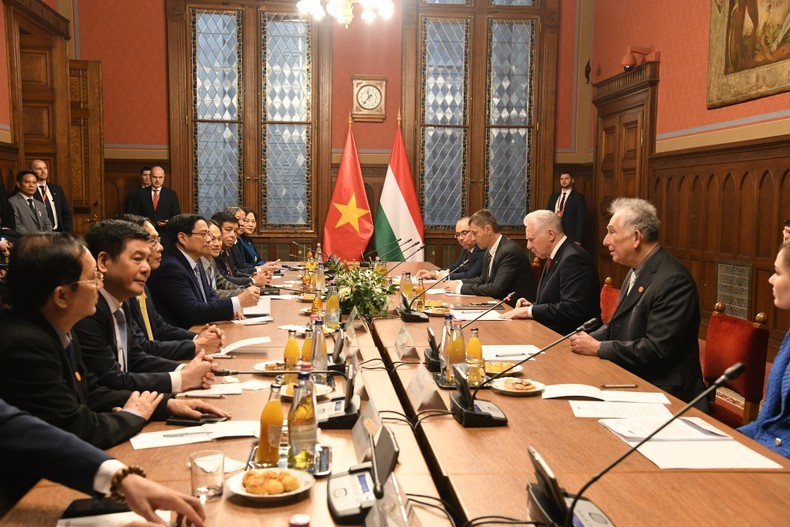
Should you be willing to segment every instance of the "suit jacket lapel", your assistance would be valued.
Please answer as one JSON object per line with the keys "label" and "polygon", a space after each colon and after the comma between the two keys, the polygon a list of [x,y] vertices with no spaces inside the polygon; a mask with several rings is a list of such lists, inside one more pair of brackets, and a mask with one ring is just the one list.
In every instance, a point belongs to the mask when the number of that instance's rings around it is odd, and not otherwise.
{"label": "suit jacket lapel", "polygon": [[612,319],[613,320],[629,312],[638,301],[649,286],[653,279],[653,276],[660,266],[664,258],[663,249],[659,249],[657,253],[652,256],[643,269],[641,269],[631,290],[628,295],[623,298],[623,295],[627,286],[627,280],[621,289],[621,298]]}
{"label": "suit jacket lapel", "polygon": [[490,253],[487,248],[483,258],[483,269],[481,275],[481,281],[486,284],[489,280],[490,273],[489,272],[491,257]]}
{"label": "suit jacket lapel", "polygon": [[541,294],[546,284],[557,268],[561,261],[562,256],[569,240],[568,239],[558,248],[557,252],[552,260],[552,263],[548,271],[545,266],[542,271],[537,290],[535,304],[539,304],[540,303]]}

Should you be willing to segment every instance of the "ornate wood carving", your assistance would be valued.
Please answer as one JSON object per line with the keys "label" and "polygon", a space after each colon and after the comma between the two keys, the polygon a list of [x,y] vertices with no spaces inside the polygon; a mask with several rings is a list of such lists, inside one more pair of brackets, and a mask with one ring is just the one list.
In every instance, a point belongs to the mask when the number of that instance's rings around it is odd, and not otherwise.
{"label": "ornate wood carving", "polygon": [[41,0],[2,0],[7,5],[13,7],[28,18],[32,22],[42,27],[46,33],[62,37],[68,41],[71,35],[69,29],[70,21],[61,15]]}

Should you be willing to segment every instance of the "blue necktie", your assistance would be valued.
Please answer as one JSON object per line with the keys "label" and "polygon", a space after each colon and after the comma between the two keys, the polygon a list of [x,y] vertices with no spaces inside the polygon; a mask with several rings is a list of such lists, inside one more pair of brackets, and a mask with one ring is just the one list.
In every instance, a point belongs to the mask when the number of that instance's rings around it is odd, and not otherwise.
{"label": "blue necktie", "polygon": [[201,279],[197,264],[196,264],[194,268],[193,269],[199,290],[201,295],[204,302],[207,302],[207,298],[206,293],[204,289],[202,279]]}

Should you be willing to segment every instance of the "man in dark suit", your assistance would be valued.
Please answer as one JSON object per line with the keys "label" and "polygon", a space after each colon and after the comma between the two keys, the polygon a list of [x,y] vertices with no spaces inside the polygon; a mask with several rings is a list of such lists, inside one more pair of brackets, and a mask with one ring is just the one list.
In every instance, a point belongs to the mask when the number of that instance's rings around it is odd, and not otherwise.
{"label": "man in dark suit", "polygon": [[524,219],[527,247],[539,258],[546,260],[538,286],[535,302],[531,303],[523,298],[518,299],[515,309],[505,314],[503,318],[524,318],[533,319],[561,334],[567,334],[591,318],[600,318],[600,284],[597,271],[591,256],[584,250],[569,240],[563,231],[560,220],[552,211],[538,210],[530,213]]}
{"label": "man in dark suit", "polygon": [[177,362],[146,353],[135,339],[128,303],[129,299],[142,293],[147,278],[151,271],[148,261],[150,250],[148,233],[138,225],[122,220],[105,220],[93,225],[85,235],[86,242],[91,253],[97,261],[97,269],[104,274],[104,287],[98,298],[96,312],[77,323],[74,329],[81,343],[85,364],[97,377],[99,384],[116,389],[152,390],[175,393],[194,388],[208,388],[214,381],[211,361],[204,361],[204,353],[198,353],[192,361],[184,366]]}
{"label": "man in dark suit", "polygon": [[43,160],[37,159],[30,162],[30,170],[35,173],[37,180],[37,191],[34,196],[45,206],[48,217],[53,226],[53,230],[57,232],[73,232],[73,216],[63,190],[63,188],[48,181],[48,168],[46,164]]}
{"label": "man in dark suit", "polygon": [[149,285],[157,309],[164,319],[172,324],[185,328],[220,320],[231,320],[246,307],[257,305],[259,292],[249,288],[239,295],[231,298],[219,298],[211,288],[199,259],[211,237],[207,222],[202,218],[194,214],[181,214],[172,218],[168,225],[168,233],[175,244],[164,251],[160,268],[150,276]]}
{"label": "man in dark suit", "polygon": [[[151,521],[160,521],[153,511],[157,509],[174,510],[184,515],[197,525],[202,525],[205,514],[198,499],[169,489],[145,478],[105,452],[83,441],[78,438],[20,410],[0,399],[0,450],[4,454],[0,459],[0,510],[0,518],[41,478],[65,485],[73,489],[95,496],[105,496],[115,491],[124,496],[130,509]],[[113,479],[118,480],[117,487],[113,488]]]}
{"label": "man in dark suit", "polygon": [[[213,353],[220,350],[224,342],[224,332],[215,325],[207,325],[198,333],[174,326],[166,322],[156,310],[149,289],[145,285],[143,294],[130,298],[127,303],[131,317],[135,341],[146,353],[174,360],[192,359],[201,349],[208,353]],[[157,232],[150,220],[140,216],[126,214],[120,218],[142,227],[148,233],[150,252],[148,262],[152,272],[161,266],[162,246]]]}
{"label": "man in dark suit", "polygon": [[560,181],[561,191],[551,195],[546,208],[554,212],[561,218],[563,229],[567,236],[575,243],[580,244],[583,238],[586,213],[586,204],[584,196],[580,193],[573,190],[574,179],[569,172],[563,172],[560,176]]}
{"label": "man in dark suit", "polygon": [[130,192],[125,203],[124,210],[125,214],[133,214],[133,208],[136,194],[139,189],[145,189],[151,187],[151,167],[147,166],[143,166],[140,172],[140,177],[139,186],[134,187]]}
{"label": "man in dark suit", "polygon": [[233,284],[246,287],[253,285],[259,287],[266,285],[271,281],[271,272],[266,270],[260,271],[255,267],[243,267],[244,263],[237,243],[239,227],[239,222],[234,216],[226,212],[218,212],[212,216],[212,221],[219,225],[222,245],[219,255],[214,258],[216,266],[220,273]]}
{"label": "man in dark suit", "polygon": [[8,278],[12,311],[0,321],[0,398],[17,407],[100,448],[110,448],[137,434],[151,417],[163,419],[170,415],[198,418],[203,411],[223,416],[227,413],[196,399],[180,400],[154,392],[136,392],[109,389],[98,384],[93,374],[84,367],[79,343],[70,333],[75,323],[94,312],[103,277],[96,270],[96,262],[80,241],[68,233],[42,234],[23,236],[13,249]]}
{"label": "man in dark suit", "polygon": [[454,262],[445,270],[432,270],[420,269],[416,274],[416,278],[439,279],[446,278],[450,280],[459,280],[479,277],[482,271],[483,250],[478,247],[474,235],[469,228],[469,217],[465,216],[458,220],[455,231],[455,236],[462,249],[459,258]]}
{"label": "man in dark suit", "polygon": [[[571,338],[571,348],[574,352],[586,355],[595,355],[615,363],[684,401],[689,401],[704,389],[699,358],[698,335],[700,316],[697,289],[689,271],[658,243],[659,220],[654,206],[647,201],[635,198],[620,198],[612,202],[610,209],[612,215],[603,244],[609,251],[614,261],[631,268],[622,286],[619,302],[611,321],[591,334],[582,333]],[[708,402],[702,401],[700,407],[706,410]]]}
{"label": "man in dark suit", "polygon": [[483,267],[481,275],[475,278],[447,282],[444,289],[450,292],[504,299],[510,292],[514,293],[507,304],[514,306],[517,298],[525,298],[531,301],[535,298],[536,287],[527,255],[519,245],[501,234],[499,224],[489,210],[483,209],[470,216],[469,225],[470,230],[477,241],[477,245],[486,251],[483,260]]}
{"label": "man in dark suit", "polygon": [[38,232],[52,232],[52,224],[47,215],[47,211],[43,203],[36,199],[37,188],[35,175],[32,171],[26,170],[18,173],[16,177],[18,192],[9,198],[9,202],[14,211],[16,227],[16,231],[20,234],[26,234]]}
{"label": "man in dark suit", "polygon": [[151,186],[138,189],[132,199],[128,212],[148,218],[154,223],[158,230],[166,226],[169,220],[174,216],[180,214],[180,207],[176,192],[169,188],[164,186],[165,174],[161,166],[154,166],[151,170]]}

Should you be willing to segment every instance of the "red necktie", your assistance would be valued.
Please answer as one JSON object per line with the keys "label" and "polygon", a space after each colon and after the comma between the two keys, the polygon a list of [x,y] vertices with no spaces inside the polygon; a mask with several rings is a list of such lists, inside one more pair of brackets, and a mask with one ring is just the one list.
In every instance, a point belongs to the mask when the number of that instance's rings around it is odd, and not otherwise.
{"label": "red necktie", "polygon": [[153,205],[154,211],[156,211],[158,206],[159,198],[159,190],[157,187],[155,190],[154,188]]}

